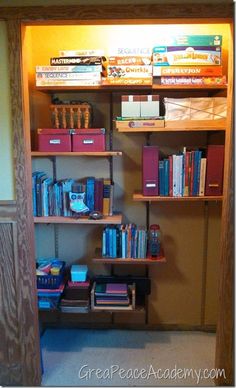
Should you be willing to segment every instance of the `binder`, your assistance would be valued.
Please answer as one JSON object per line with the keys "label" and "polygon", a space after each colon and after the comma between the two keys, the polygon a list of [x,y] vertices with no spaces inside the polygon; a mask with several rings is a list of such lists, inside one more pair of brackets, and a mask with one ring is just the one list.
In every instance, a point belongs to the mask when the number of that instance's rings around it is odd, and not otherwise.
{"label": "binder", "polygon": [[142,161],[143,183],[142,181],[143,189],[143,195],[148,196],[157,196],[159,192],[158,181],[158,175],[159,150],[157,146],[143,146]]}
{"label": "binder", "polygon": [[223,182],[224,160],[224,145],[209,145],[207,151],[207,160],[206,177],[205,196],[213,196],[222,195],[223,189]]}

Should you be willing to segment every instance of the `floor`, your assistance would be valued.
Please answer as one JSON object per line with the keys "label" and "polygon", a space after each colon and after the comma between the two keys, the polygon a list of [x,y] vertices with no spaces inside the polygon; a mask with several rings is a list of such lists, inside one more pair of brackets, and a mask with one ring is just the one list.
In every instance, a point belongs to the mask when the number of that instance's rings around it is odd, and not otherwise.
{"label": "floor", "polygon": [[[214,380],[209,378],[209,374],[213,375],[215,346],[215,335],[211,333],[193,332],[169,332],[117,330],[53,329],[47,329],[41,339],[44,372],[42,386],[156,386],[214,386]],[[203,368],[209,371],[203,372]]]}

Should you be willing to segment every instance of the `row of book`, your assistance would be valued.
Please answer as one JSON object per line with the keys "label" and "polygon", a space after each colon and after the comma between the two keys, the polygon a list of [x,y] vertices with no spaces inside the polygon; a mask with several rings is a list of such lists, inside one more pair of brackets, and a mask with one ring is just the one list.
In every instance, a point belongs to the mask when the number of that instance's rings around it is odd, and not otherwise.
{"label": "row of book", "polygon": [[159,159],[159,150],[157,146],[143,146],[143,194],[149,196],[156,196],[154,195],[179,197],[184,196],[207,196],[222,195],[223,185],[224,153],[224,145],[209,145],[207,149],[187,150],[185,146],[182,153],[172,155],[162,160]]}
{"label": "row of book", "polygon": [[89,177],[79,181],[72,179],[66,179],[55,181],[44,173],[45,172],[37,171],[32,174],[32,187],[33,209],[33,213],[35,217],[59,216],[70,217],[75,214],[86,215],[95,210],[101,212],[104,216],[113,215],[113,198],[114,184],[109,179]]}
{"label": "row of book", "polygon": [[103,231],[102,238],[102,256],[110,258],[123,258],[144,259],[148,257],[160,256],[161,248],[161,241],[159,227],[154,230],[151,227],[148,232],[145,227],[138,227],[134,224],[123,224],[119,226],[106,226]]}

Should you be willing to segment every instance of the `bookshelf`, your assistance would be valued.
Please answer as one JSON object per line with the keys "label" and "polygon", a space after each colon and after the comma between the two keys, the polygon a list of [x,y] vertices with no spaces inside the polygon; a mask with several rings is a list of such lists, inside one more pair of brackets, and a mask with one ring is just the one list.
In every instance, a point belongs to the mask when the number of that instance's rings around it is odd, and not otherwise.
{"label": "bookshelf", "polygon": [[[105,83],[99,86],[59,86],[31,87],[31,94],[39,104],[35,109],[36,122],[41,122],[36,111],[40,112],[40,106],[47,107],[52,96],[59,96],[64,95],[65,100],[71,96],[91,101],[99,112],[101,101],[105,101],[99,113],[102,120],[101,125],[110,130],[112,135],[111,146],[108,151],[87,153],[80,152],[60,153],[31,151],[32,162],[47,163],[42,159],[47,158],[56,160],[62,170],[64,162],[68,169],[69,164],[79,166],[80,160],[88,175],[92,170],[83,163],[83,157],[90,162],[93,157],[97,158],[96,163],[109,158],[109,174],[114,175],[114,180],[118,179],[118,189],[117,202],[120,209],[124,214],[118,214],[96,221],[85,218],[75,219],[68,217],[34,217],[34,225],[42,225],[53,224],[57,230],[58,225],[91,225],[91,229],[96,226],[117,225],[135,219],[135,224],[140,219],[142,224],[148,227],[157,220],[161,219],[160,226],[169,224],[165,221],[165,211],[169,218],[173,215],[173,219],[178,213],[178,222],[182,227],[184,222],[188,223],[191,215],[195,230],[202,228],[200,233],[204,236],[204,248],[200,250],[198,241],[196,249],[199,261],[194,257],[193,262],[201,262],[202,267],[199,277],[205,276],[207,233],[211,206],[215,206],[219,209],[225,196],[169,197],[156,197],[143,196],[141,192],[136,192],[138,178],[140,184],[141,172],[139,160],[142,145],[147,144],[153,145],[161,143],[161,147],[175,150],[175,139],[178,148],[180,142],[190,141],[192,146],[205,145],[222,141],[226,142],[227,133],[229,126],[229,119],[211,120],[160,120],[153,126],[149,128],[145,127],[129,128],[129,122],[115,120],[120,114],[120,97],[124,94],[159,94],[163,102],[163,97],[198,97],[227,96],[231,85],[201,86],[167,86],[154,84],[150,85],[109,85]],[[166,254],[156,260],[127,258],[111,258],[89,253],[86,259],[94,272],[100,263],[102,269],[115,274],[125,272],[138,271],[145,276],[151,277],[154,284],[154,290],[159,287],[156,274],[160,264],[169,263],[160,267],[160,271],[163,277],[160,288],[165,288],[164,279],[172,276],[170,269],[172,265],[180,268],[188,268],[187,264],[189,259],[186,253],[193,250],[186,242],[187,248],[184,254],[174,249],[175,241],[178,248],[183,242],[174,234],[175,227],[170,224],[170,234],[166,228],[168,237],[165,249]],[[143,311],[145,324],[154,318],[155,312],[150,311],[150,304],[162,303],[156,295],[152,296],[152,300],[146,301]],[[199,263],[193,269],[187,273],[188,283],[187,290],[193,283],[192,272],[199,272]],[[178,205],[174,202],[183,203],[181,207],[182,215],[178,209]],[[116,311],[109,308],[107,312],[112,313]],[[185,265],[181,260],[185,256]],[[86,244],[86,237],[81,244]],[[163,304],[161,308],[166,313]],[[174,312],[176,307],[171,305]],[[184,226],[184,233],[188,232]],[[128,137],[133,133],[137,135]],[[163,202],[167,203],[161,208]],[[44,128],[41,124],[38,128]],[[175,277],[178,278],[178,270]],[[200,216],[195,217],[199,212]]]}

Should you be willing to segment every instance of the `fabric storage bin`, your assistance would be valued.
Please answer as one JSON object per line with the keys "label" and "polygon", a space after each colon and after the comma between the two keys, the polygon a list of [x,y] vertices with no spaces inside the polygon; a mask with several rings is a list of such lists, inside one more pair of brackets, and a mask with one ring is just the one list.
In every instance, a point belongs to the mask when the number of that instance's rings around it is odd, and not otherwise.
{"label": "fabric storage bin", "polygon": [[69,130],[61,129],[38,129],[38,151],[45,152],[71,152],[71,135]]}
{"label": "fabric storage bin", "polygon": [[96,129],[79,129],[74,131],[72,135],[72,151],[75,152],[98,152],[105,151],[105,129],[103,128],[100,128]]}

